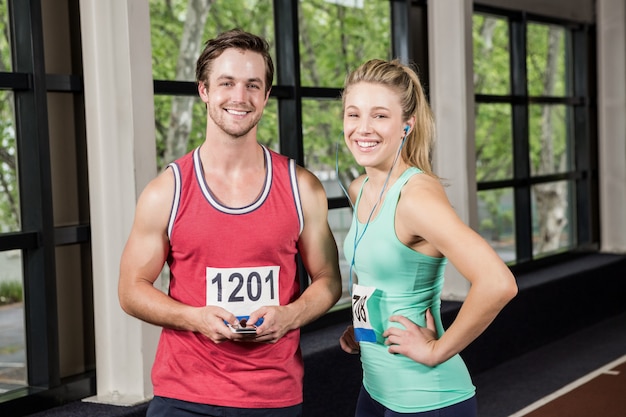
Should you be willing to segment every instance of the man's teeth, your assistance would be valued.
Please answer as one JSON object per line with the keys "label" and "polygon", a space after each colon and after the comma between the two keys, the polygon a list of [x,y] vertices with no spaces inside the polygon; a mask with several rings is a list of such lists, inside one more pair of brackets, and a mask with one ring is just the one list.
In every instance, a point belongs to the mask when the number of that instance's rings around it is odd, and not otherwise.
{"label": "man's teeth", "polygon": [[227,111],[232,114],[237,115],[244,115],[248,113],[245,111],[240,111],[229,109]]}

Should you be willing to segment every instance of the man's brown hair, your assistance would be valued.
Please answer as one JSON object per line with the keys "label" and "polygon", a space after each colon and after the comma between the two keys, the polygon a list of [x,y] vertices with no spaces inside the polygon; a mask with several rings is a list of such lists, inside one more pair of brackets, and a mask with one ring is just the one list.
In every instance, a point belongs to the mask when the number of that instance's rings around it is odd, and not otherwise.
{"label": "man's brown hair", "polygon": [[196,70],[196,82],[208,83],[212,62],[222,54],[224,50],[231,48],[255,52],[261,54],[265,62],[265,92],[267,93],[271,88],[273,82],[274,68],[273,62],[269,52],[269,43],[264,39],[258,36],[236,28],[219,34],[216,38],[208,40],[205,44],[205,47],[197,61]]}

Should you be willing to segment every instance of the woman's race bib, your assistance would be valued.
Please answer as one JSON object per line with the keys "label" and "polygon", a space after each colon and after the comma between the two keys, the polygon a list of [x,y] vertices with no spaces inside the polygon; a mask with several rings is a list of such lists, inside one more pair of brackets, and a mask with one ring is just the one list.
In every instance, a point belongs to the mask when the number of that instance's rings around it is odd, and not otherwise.
{"label": "woman's race bib", "polygon": [[353,324],[356,342],[376,342],[376,335],[371,325],[367,302],[376,289],[375,287],[368,287],[354,284],[352,294],[352,308]]}

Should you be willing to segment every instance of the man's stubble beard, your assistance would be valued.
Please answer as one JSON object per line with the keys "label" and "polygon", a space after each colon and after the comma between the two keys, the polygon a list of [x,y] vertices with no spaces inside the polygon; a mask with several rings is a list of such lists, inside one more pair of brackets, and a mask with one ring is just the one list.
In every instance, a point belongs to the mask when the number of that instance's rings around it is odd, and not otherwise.
{"label": "man's stubble beard", "polygon": [[246,125],[236,124],[237,123],[226,124],[226,116],[221,112],[225,111],[221,108],[216,112],[209,106],[209,116],[213,122],[213,124],[219,128],[227,134],[235,138],[239,138],[245,136],[257,126],[264,112],[259,113],[254,119],[250,120],[250,123]]}

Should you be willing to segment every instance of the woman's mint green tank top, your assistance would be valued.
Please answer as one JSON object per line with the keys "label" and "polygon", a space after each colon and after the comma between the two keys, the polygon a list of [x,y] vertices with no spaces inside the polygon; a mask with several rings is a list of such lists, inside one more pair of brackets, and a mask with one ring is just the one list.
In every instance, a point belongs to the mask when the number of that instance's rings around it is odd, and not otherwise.
{"label": "woman's mint green tank top", "polygon": [[[440,298],[443,285],[446,258],[435,258],[417,252],[404,245],[396,236],[394,223],[397,205],[402,188],[411,176],[423,173],[419,169],[411,167],[390,187],[377,215],[369,224],[360,223],[355,214],[349,232],[344,242],[344,253],[348,263],[354,262],[353,270],[358,278],[358,284],[377,288],[367,302],[369,319],[376,334],[377,342],[360,342],[364,387],[374,399],[395,412],[410,413],[427,411],[458,403],[472,397],[475,389],[465,364],[458,354],[447,361],[434,367],[425,366],[399,354],[390,354],[383,342],[382,334],[387,327],[401,325],[387,321],[389,317],[396,314],[403,315],[420,326],[425,326],[425,312],[430,307],[440,337],[444,332],[440,312]],[[358,206],[363,188],[361,188],[355,206],[355,213]],[[420,210],[419,203],[413,209]]]}

